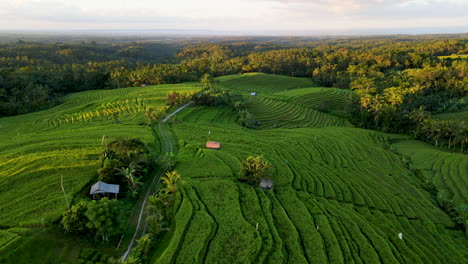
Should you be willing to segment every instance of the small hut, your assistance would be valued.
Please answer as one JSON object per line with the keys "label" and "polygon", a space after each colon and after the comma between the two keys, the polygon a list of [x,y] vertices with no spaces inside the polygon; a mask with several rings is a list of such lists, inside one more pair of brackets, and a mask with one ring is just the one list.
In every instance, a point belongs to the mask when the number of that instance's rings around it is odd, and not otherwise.
{"label": "small hut", "polygon": [[272,190],[273,188],[273,180],[271,179],[262,178],[261,180],[260,178],[260,187],[265,190]]}
{"label": "small hut", "polygon": [[219,150],[221,148],[221,144],[220,142],[208,141],[206,144],[206,148],[210,149],[214,149]]}
{"label": "small hut", "polygon": [[90,193],[91,194],[93,199],[99,199],[105,197],[112,198],[116,198],[117,200],[117,195],[119,192],[119,185],[115,184],[109,184],[99,181],[98,182],[91,186]]}

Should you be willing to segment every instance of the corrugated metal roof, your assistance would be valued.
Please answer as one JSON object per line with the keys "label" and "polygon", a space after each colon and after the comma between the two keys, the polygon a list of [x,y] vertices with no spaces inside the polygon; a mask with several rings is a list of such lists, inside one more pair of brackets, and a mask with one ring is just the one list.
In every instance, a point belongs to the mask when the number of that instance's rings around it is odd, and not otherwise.
{"label": "corrugated metal roof", "polygon": [[102,193],[119,193],[119,185],[115,184],[109,184],[99,181],[98,182],[91,186],[90,193],[90,195]]}
{"label": "corrugated metal roof", "polygon": [[220,142],[208,141],[206,144],[206,148],[217,149],[221,148],[221,144]]}
{"label": "corrugated metal roof", "polygon": [[260,182],[260,187],[264,189],[272,189],[273,187],[273,180],[269,179],[262,178]]}

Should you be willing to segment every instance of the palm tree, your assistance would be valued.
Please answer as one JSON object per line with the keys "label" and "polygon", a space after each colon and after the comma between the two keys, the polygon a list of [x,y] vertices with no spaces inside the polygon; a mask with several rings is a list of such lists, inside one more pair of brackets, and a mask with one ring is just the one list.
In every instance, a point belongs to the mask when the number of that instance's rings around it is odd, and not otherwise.
{"label": "palm tree", "polygon": [[170,200],[170,195],[164,192],[159,192],[156,196],[149,196],[147,208],[149,215],[147,219],[148,223],[150,224],[150,228],[154,234],[156,234],[161,231],[162,226],[163,228],[162,221],[166,219],[170,220],[169,209],[171,205]]}
{"label": "palm tree", "polygon": [[135,197],[137,193],[136,191],[138,187],[139,186],[143,183],[140,182],[140,177],[136,177],[135,174],[136,170],[132,167],[134,166],[130,166],[126,168],[123,167],[119,169],[119,174],[125,177],[127,180],[129,187],[130,192],[133,198],[134,197]]}
{"label": "palm tree", "polygon": [[162,177],[162,181],[164,182],[165,186],[163,189],[163,191],[167,193],[174,194],[177,190],[177,184],[180,179],[180,175],[174,170],[175,171],[167,172],[166,172],[164,177]]}
{"label": "palm tree", "polygon": [[152,236],[151,234],[147,234],[137,240],[138,244],[138,251],[141,252],[143,260],[144,259],[148,256],[152,245]]}

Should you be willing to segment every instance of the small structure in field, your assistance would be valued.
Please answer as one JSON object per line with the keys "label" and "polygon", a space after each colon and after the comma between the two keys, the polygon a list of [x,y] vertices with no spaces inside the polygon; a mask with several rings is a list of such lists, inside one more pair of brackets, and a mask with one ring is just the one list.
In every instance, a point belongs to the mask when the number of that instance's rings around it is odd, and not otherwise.
{"label": "small structure in field", "polygon": [[90,193],[91,194],[93,199],[99,199],[105,197],[112,198],[116,198],[117,200],[117,195],[119,192],[119,185],[115,184],[109,184],[99,181],[98,182],[91,186]]}
{"label": "small structure in field", "polygon": [[210,149],[214,149],[219,150],[221,148],[221,144],[220,142],[208,141],[206,144],[206,148]]}
{"label": "small structure in field", "polygon": [[144,83],[139,86],[141,87],[146,87],[148,85]]}
{"label": "small structure in field", "polygon": [[252,96],[256,96],[256,92],[251,92],[250,95]]}
{"label": "small structure in field", "polygon": [[261,180],[260,178],[260,187],[265,190],[272,190],[273,188],[273,180],[271,179],[262,178]]}

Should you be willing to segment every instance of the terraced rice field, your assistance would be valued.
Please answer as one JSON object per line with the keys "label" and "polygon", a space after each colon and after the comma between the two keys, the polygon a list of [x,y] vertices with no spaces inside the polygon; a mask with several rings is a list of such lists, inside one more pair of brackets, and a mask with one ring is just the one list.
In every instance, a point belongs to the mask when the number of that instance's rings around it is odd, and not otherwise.
{"label": "terraced rice field", "polygon": [[431,180],[439,190],[447,190],[457,205],[463,203],[468,203],[468,157],[464,154],[441,151],[435,147],[415,140],[408,141],[405,141],[395,144],[398,149],[405,154],[411,157],[415,168],[420,170],[426,178]]}
{"label": "terraced rice field", "polygon": [[340,117],[318,111],[311,107],[292,100],[292,102],[272,99],[267,97],[253,97],[248,100],[247,106],[248,110],[252,113],[256,120],[260,121],[261,124],[259,128],[276,128],[280,127],[284,128],[307,127],[345,126],[353,126],[344,118]]}
{"label": "terraced rice field", "polygon": [[[402,164],[401,157],[383,147],[385,141],[396,136],[355,128],[339,127],[249,130],[235,125],[235,118],[229,109],[219,108],[192,107],[183,111],[178,118],[183,122],[172,125],[174,132],[181,143],[176,167],[185,182],[180,196],[174,230],[164,243],[169,246],[153,256],[152,263],[382,263],[463,263],[467,256],[466,241],[461,231],[454,229],[455,224],[435,203],[428,193],[420,187],[421,181]],[[263,154],[273,165],[274,191],[266,191],[238,182],[237,177],[241,160],[249,155]],[[204,143],[208,140],[220,141],[223,147],[220,151],[204,149]],[[403,240],[399,239],[398,233],[403,233]]]}
{"label": "terraced rice field", "polygon": [[290,103],[297,104],[316,109],[322,107],[326,107],[333,112],[344,113],[346,109],[346,105],[350,98],[352,92],[348,90],[333,88],[311,87],[309,88],[305,88],[292,90],[287,92],[281,92],[273,94],[274,97],[283,99]]}
{"label": "terraced rice field", "polygon": [[248,74],[234,75],[224,76],[216,78],[216,82],[220,87],[240,92],[256,92],[260,94],[265,93],[271,93],[288,91],[294,89],[306,87],[310,87],[314,86],[313,82],[308,78],[293,78],[285,76],[267,74],[259,73],[246,73]]}
{"label": "terraced rice field", "polygon": [[[418,142],[407,141],[407,137],[354,128],[338,113],[343,112],[348,94],[343,90],[313,87],[311,80],[261,74],[248,74],[217,78],[218,85],[240,92],[247,96],[250,91],[260,92],[258,97],[249,97],[248,107],[262,123],[261,129],[246,129],[237,124],[237,114],[227,107],[188,107],[176,115],[169,126],[178,142],[177,169],[183,180],[176,201],[176,215],[171,231],[158,241],[151,257],[150,263],[461,263],[465,263],[468,255],[467,240],[448,215],[438,207],[431,195],[421,187],[422,180],[405,167],[402,157],[387,149],[389,140],[401,140],[395,145],[401,152],[413,156],[414,166],[433,176],[436,185],[449,189],[455,199],[466,199],[466,158],[462,155],[443,152]],[[185,91],[197,89],[195,83],[77,93],[70,96],[63,104],[49,110],[0,120],[0,249],[10,252],[22,238],[30,235],[31,227],[47,225],[67,209],[60,187],[60,175],[64,176],[65,188],[70,199],[93,179],[98,164],[97,155],[102,149],[102,137],[139,137],[146,142],[155,142],[150,127],[138,125],[146,120],[142,113],[148,106],[164,108],[164,96],[171,90]],[[250,155],[263,155],[272,165],[274,189],[269,191],[237,181],[242,159]],[[219,151],[203,148],[207,140],[221,141],[222,147]],[[330,102],[331,113],[316,111],[325,101]],[[48,245],[49,249],[60,245],[59,241]]]}
{"label": "terraced rice field", "polygon": [[60,179],[63,174],[64,186],[69,200],[95,177],[98,164],[98,154],[103,150],[103,135],[108,142],[117,137],[131,138],[137,137],[148,143],[154,143],[154,138],[150,127],[138,124],[148,121],[143,112],[146,107],[156,107],[165,108],[165,95],[172,90],[185,91],[199,89],[196,84],[151,86],[142,88],[130,88],[113,90],[89,91],[71,95],[60,105],[44,111],[19,116],[0,119],[0,255],[4,246],[24,235],[15,231],[19,227],[40,227],[58,219],[67,207],[64,196],[60,188]]}

